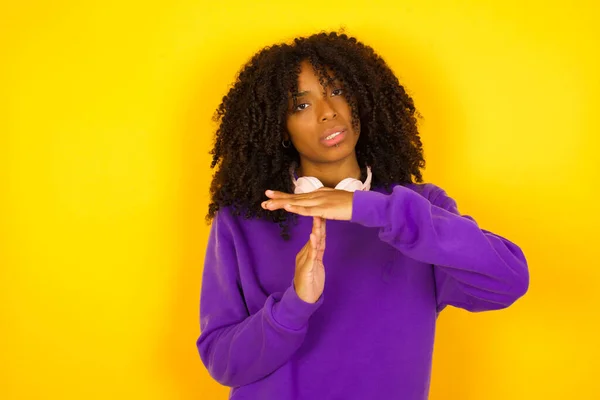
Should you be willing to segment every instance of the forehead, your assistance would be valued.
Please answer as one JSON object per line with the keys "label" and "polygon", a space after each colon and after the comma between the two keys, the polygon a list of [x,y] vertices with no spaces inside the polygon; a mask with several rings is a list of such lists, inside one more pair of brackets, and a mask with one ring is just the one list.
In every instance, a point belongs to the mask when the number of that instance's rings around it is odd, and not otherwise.
{"label": "forehead", "polygon": [[[301,88],[309,86],[320,85],[319,78],[317,72],[314,68],[311,63],[307,61],[303,61],[300,65],[300,72],[298,76],[298,87]],[[328,81],[332,81],[336,79],[330,68],[326,68],[326,70]]]}

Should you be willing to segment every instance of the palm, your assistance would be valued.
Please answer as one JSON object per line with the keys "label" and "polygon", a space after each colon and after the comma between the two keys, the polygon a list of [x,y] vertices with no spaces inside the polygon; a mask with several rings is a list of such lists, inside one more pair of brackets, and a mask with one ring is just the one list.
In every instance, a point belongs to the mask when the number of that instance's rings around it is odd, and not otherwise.
{"label": "palm", "polygon": [[321,259],[318,259],[313,262],[312,271],[312,280],[311,278],[314,293],[322,293],[324,289],[325,277],[325,270],[324,265]]}
{"label": "palm", "polygon": [[323,263],[323,259],[325,247],[325,221],[319,217],[313,217],[313,228],[308,242],[300,252],[297,257],[297,263],[294,281],[298,295],[304,300],[308,302],[316,302],[324,290],[325,276],[325,268]]}
{"label": "palm", "polygon": [[322,293],[324,289],[325,277],[325,270],[323,261],[325,246],[325,220],[317,217],[313,219],[313,232],[315,232],[317,245],[316,248],[316,256],[312,263],[313,263],[312,268],[313,279],[312,280],[315,293]]}

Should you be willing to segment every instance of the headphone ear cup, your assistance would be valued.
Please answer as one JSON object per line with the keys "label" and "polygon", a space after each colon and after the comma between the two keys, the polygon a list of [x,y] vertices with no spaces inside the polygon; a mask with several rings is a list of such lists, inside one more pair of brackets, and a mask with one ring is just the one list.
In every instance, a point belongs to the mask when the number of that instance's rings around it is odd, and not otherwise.
{"label": "headphone ear cup", "polygon": [[297,194],[308,193],[316,190],[324,186],[320,181],[320,180],[314,177],[302,177],[297,180],[295,189],[294,193]]}
{"label": "headphone ear cup", "polygon": [[363,188],[363,183],[359,180],[352,178],[346,178],[336,185],[336,189],[343,190],[351,191],[360,190]]}
{"label": "headphone ear cup", "polygon": [[315,190],[322,188],[324,186],[318,178],[314,177],[307,177],[310,183],[314,189]]}

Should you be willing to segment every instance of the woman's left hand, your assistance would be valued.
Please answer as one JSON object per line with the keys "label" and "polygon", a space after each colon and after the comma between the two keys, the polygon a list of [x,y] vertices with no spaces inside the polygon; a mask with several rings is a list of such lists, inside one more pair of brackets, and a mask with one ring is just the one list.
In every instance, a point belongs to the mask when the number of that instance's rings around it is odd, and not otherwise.
{"label": "woman's left hand", "polygon": [[275,191],[267,190],[266,194],[270,199],[261,204],[262,208],[273,211],[279,209],[305,216],[316,216],[327,219],[336,220],[351,220],[352,214],[353,192],[323,187],[313,192],[302,194],[291,194]]}

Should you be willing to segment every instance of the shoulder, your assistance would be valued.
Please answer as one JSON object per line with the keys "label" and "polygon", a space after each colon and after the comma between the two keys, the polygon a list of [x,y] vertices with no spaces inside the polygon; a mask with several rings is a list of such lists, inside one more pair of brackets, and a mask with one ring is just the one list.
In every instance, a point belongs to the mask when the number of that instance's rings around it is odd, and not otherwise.
{"label": "shoulder", "polygon": [[278,225],[264,218],[252,217],[248,217],[243,209],[236,209],[231,206],[225,206],[219,208],[212,221],[213,228],[230,237],[236,242],[240,241],[246,242],[248,238],[258,235],[264,234],[269,231],[275,229],[280,229]]}
{"label": "shoulder", "polygon": [[432,204],[449,210],[457,208],[455,200],[451,198],[443,188],[433,183],[406,183],[394,185],[392,188],[401,186],[417,193],[428,200]]}
{"label": "shoulder", "polygon": [[219,235],[225,235],[231,237],[236,236],[239,231],[241,230],[241,226],[243,218],[235,213],[232,207],[228,206],[221,207],[216,212],[212,221],[211,228],[215,231],[219,233]]}

